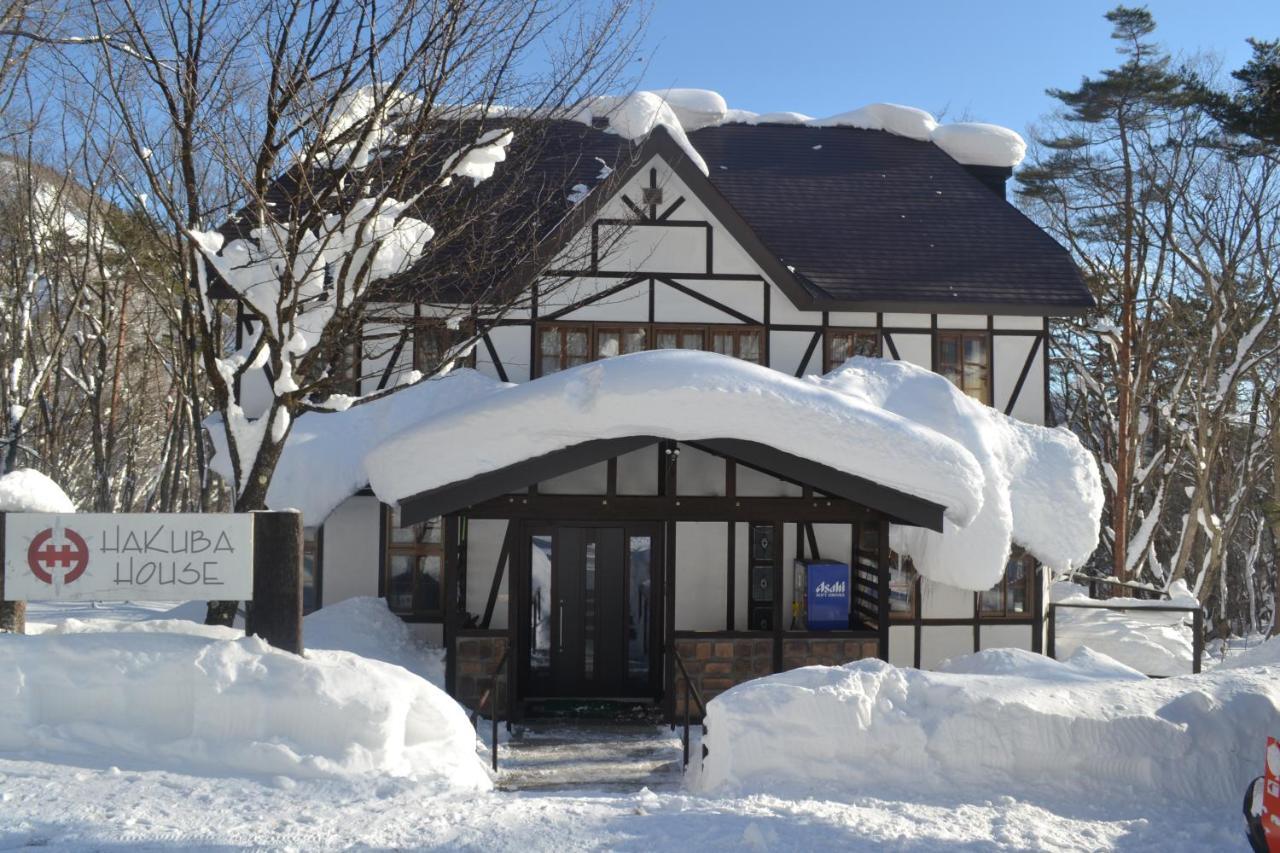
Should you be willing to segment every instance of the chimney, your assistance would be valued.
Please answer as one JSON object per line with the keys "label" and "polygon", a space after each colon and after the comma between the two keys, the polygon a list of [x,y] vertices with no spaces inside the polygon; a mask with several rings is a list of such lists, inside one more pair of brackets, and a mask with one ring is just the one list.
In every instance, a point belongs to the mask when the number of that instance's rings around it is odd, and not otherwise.
{"label": "chimney", "polygon": [[966,164],[964,168],[1001,199],[1007,199],[1006,182],[1012,175],[1012,167],[987,166]]}

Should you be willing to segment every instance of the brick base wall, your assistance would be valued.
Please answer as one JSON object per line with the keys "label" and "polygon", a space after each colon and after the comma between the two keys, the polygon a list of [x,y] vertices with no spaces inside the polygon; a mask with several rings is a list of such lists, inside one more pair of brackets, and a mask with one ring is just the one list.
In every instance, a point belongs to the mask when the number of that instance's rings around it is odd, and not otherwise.
{"label": "brick base wall", "polygon": [[783,643],[783,671],[811,665],[820,665],[833,666],[865,658],[873,658],[878,656],[879,646],[877,639],[854,639],[840,638],[824,639],[806,638],[802,639],[784,638]]}
{"label": "brick base wall", "polygon": [[[468,709],[476,710],[479,702],[491,685],[492,674],[507,646],[507,637],[463,637],[458,638],[455,644],[456,678],[454,697]],[[497,704],[500,709],[507,709],[507,675],[505,667],[499,678]],[[480,711],[486,717],[490,715],[492,704],[488,704]],[[509,660],[507,666],[513,665]]]}
{"label": "brick base wall", "polygon": [[[676,648],[684,662],[690,679],[706,702],[737,684],[773,673],[773,638],[705,638],[680,638],[676,640]],[[783,671],[810,665],[838,665],[860,659],[878,657],[879,645],[877,639],[821,638],[784,638],[783,643]],[[684,712],[684,688],[678,668],[676,673],[674,705],[677,719],[682,719]],[[697,715],[697,706],[691,701],[691,713]]]}

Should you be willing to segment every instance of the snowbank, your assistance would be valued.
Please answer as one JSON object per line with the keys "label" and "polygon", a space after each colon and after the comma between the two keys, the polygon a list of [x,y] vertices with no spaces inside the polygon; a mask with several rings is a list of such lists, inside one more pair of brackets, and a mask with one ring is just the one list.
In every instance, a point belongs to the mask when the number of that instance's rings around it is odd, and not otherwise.
{"label": "snowbank", "polygon": [[34,755],[62,754],[105,764],[163,768],[192,773],[264,774],[291,777],[340,777],[380,774],[411,777],[436,789],[484,790],[492,783],[475,750],[475,735],[462,708],[442,691],[398,667],[343,652],[311,651],[305,658],[272,649],[258,638],[221,639],[140,628],[112,633],[0,635],[0,752]]}
{"label": "snowbank", "polygon": [[69,513],[77,511],[75,505],[57,483],[42,473],[33,469],[16,469],[0,477],[0,512]]}
{"label": "snowbank", "polygon": [[946,379],[923,368],[901,361],[856,357],[822,377],[809,377],[809,381],[875,408],[901,416],[956,441],[973,455],[984,472],[981,512],[966,527],[951,520],[942,534],[918,528],[893,526],[890,539],[895,550],[911,556],[919,573],[932,580],[976,591],[990,588],[1001,579],[1011,543],[1019,544],[1050,569],[1062,571],[1083,564],[1096,546],[1104,494],[1094,458],[1067,429],[1051,429],[1018,421],[963,394]]}
{"label": "snowbank", "polygon": [[1090,800],[1201,802],[1236,807],[1247,782],[1257,775],[1265,734],[1280,727],[1280,671],[1273,668],[1234,670],[1163,680],[1145,680],[1095,655],[1060,663],[1026,653],[989,651],[951,664],[952,672],[925,672],[867,659],[839,667],[809,667],[741,684],[709,701],[705,743],[709,749],[697,784],[707,792],[820,792],[826,798],[907,790],[918,793],[986,795],[1042,793],[1077,799],[1085,790]]}
{"label": "snowbank", "polygon": [[[364,459],[371,487],[387,503],[591,440],[647,435],[676,440],[731,438],[759,442],[943,505],[955,525],[968,524],[981,507],[984,478],[971,453],[945,435],[831,388],[731,357],[705,352],[669,350],[635,353],[590,363],[478,398],[430,418],[381,443]],[[467,453],[431,454],[433,447],[468,448]],[[405,459],[424,458],[433,457],[431,466],[405,465]]]}
{"label": "snowbank", "polygon": [[1218,665],[1218,669],[1235,669],[1262,666],[1280,666],[1280,637],[1272,637],[1259,645],[1236,654],[1229,655]]}
{"label": "snowbank", "polygon": [[[1091,605],[1088,609],[1081,607],[1062,607],[1055,610],[1055,654],[1061,658],[1075,653],[1077,649],[1088,648],[1109,656],[1145,674],[1155,676],[1174,676],[1192,673],[1194,657],[1193,615],[1183,612],[1153,612],[1149,608],[1170,606],[1195,608],[1201,606],[1182,580],[1171,585],[1169,600],[1153,600],[1130,598],[1113,598],[1102,601],[1089,598],[1083,587],[1065,582],[1056,583],[1051,590],[1051,600],[1059,603]],[[1100,604],[1131,608],[1123,611],[1100,608]]]}
{"label": "snowbank", "polygon": [[[434,415],[503,388],[503,384],[471,370],[464,369],[418,383],[386,397],[339,412],[308,413],[295,420],[268,491],[267,504],[276,509],[299,509],[306,525],[319,525],[341,502],[369,483],[363,464],[364,455],[384,439]],[[210,466],[230,483],[231,467],[224,430],[218,426],[208,429],[217,450]]]}
{"label": "snowbank", "polygon": [[444,682],[444,668],[443,649],[424,645],[415,639],[406,623],[390,611],[385,599],[373,597],[356,597],[326,606],[306,616],[303,621],[303,636],[308,655],[314,650],[343,651],[402,667],[442,689]]}
{"label": "snowbank", "polygon": [[844,127],[882,131],[920,141],[931,141],[959,163],[1010,168],[1019,164],[1025,156],[1026,144],[1020,135],[1011,129],[987,123],[963,122],[940,125],[933,115],[922,109],[890,103],[875,103],[823,118],[814,118],[798,112],[780,111],[763,114],[728,107],[723,97],[714,91],[697,89],[669,89],[635,92],[628,96],[609,96],[594,99],[580,115],[588,125],[596,117],[607,119],[610,130],[632,140],[644,138],[655,126],[661,125],[667,128],[705,174],[707,170],[705,163],[690,143],[686,135],[704,127],[733,123],[806,125],[813,127]]}

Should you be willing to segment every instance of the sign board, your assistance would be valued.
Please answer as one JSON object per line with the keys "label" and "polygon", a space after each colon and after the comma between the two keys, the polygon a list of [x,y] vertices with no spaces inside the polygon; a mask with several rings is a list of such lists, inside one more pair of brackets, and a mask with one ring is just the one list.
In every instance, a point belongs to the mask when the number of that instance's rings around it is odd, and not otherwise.
{"label": "sign board", "polygon": [[13,601],[114,601],[125,600],[184,601],[193,599],[248,600],[252,597],[253,576],[252,517],[246,514],[63,514],[15,513],[4,516],[4,598]]}

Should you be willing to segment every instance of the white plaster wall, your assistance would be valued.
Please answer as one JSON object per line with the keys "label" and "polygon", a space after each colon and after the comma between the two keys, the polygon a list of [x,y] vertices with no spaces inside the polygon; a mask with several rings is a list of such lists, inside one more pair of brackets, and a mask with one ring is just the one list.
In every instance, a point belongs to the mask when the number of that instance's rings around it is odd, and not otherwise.
{"label": "white plaster wall", "polygon": [[1025,383],[1011,412],[1014,417],[1030,423],[1045,424],[1044,348],[1043,344],[1036,353]]}
{"label": "white plaster wall", "polygon": [[931,323],[931,318],[930,314],[906,313],[883,313],[883,326],[887,328],[906,327],[920,327],[929,330]]}
{"label": "white plaster wall", "polygon": [[939,314],[937,318],[938,328],[945,329],[979,331],[986,331],[988,327],[988,320],[987,315],[969,315]]}
{"label": "white plaster wall", "polygon": [[804,310],[797,308],[784,291],[770,281],[769,314],[770,324],[797,325],[820,327],[822,318],[820,310]]}
{"label": "white plaster wall", "polygon": [[1011,329],[1034,330],[1039,331],[1043,329],[1043,317],[1032,317],[1001,315],[996,315],[993,319],[995,329]]}
{"label": "white plaster wall", "polygon": [[990,623],[982,623],[979,638],[981,649],[1014,648],[1030,651],[1032,647],[1033,627],[1024,625],[1002,625]]}
{"label": "white plaster wall", "polygon": [[[527,382],[530,377],[530,337],[531,331],[529,326],[498,326],[490,329],[488,334],[507,374],[508,382]],[[476,348],[476,357],[477,370],[497,378],[497,373],[486,347],[481,341]]]}
{"label": "white plaster wall", "polygon": [[970,626],[932,626],[926,625],[922,627],[921,642],[920,665],[922,669],[932,669],[948,659],[974,653],[973,628]]}
{"label": "white plaster wall", "polygon": [[[926,369],[932,369],[932,340],[930,334],[900,333],[892,333],[885,336],[892,339],[898,354],[898,358]],[[881,347],[885,357],[892,358],[892,351],[887,342]]]}
{"label": "white plaster wall", "polygon": [[[375,392],[391,359],[404,326],[391,323],[369,322],[364,325],[362,347],[362,363],[360,371],[362,394]],[[392,375],[388,382],[388,386],[393,386],[401,372],[412,368],[413,342],[411,334],[406,340],[396,360],[396,366],[392,368]]]}
{"label": "white plaster wall", "polygon": [[[822,559],[832,560],[851,565],[852,549],[852,527],[848,524],[813,524],[814,536]],[[806,537],[806,555],[808,555],[808,546]]]}
{"label": "white plaster wall", "polygon": [[[467,534],[467,567],[466,611],[483,617],[506,531],[508,522],[504,520],[469,520]],[[500,629],[508,627],[508,591],[511,568],[508,564],[502,578],[490,628]]]}
{"label": "white plaster wall", "polygon": [[823,344],[820,340],[801,370],[797,371],[813,338],[813,332],[775,331],[769,333],[769,348],[770,366],[788,375],[804,375],[812,373],[821,373],[823,354]]}
{"label": "white plaster wall", "polygon": [[[994,407],[1001,411],[1005,411],[1024,365],[1028,354],[1035,343],[1035,338],[1029,335],[995,335],[993,341],[993,393]],[[1042,375],[1033,375],[1029,372],[1019,397],[1030,392],[1033,386],[1042,385]]]}
{"label": "white plaster wall", "polygon": [[858,328],[866,328],[875,329],[877,317],[876,312],[855,312],[833,311],[828,313],[828,325],[835,327]]}
{"label": "white plaster wall", "polygon": [[933,619],[974,618],[974,592],[922,579],[921,586],[922,619]]}
{"label": "white plaster wall", "polygon": [[323,583],[323,604],[327,606],[352,597],[377,595],[380,568],[381,524],[380,503],[376,498],[369,496],[358,496],[347,499],[324,520],[324,539],[322,561]]}
{"label": "white plaster wall", "polygon": [[592,303],[577,308],[556,319],[561,322],[597,320],[611,320],[621,322],[646,322],[648,318],[649,288],[647,280],[636,283],[606,296],[599,295],[619,286],[623,281],[616,278],[583,278],[556,281],[553,287],[545,285],[540,289],[539,304],[539,316],[543,317],[593,297],[599,297]]}
{"label": "white plaster wall", "polygon": [[904,667],[914,667],[914,627],[909,625],[891,624],[889,630],[888,662],[895,666]]}
{"label": "white plaster wall", "polygon": [[[698,274],[707,272],[707,246],[708,232],[706,228],[655,224],[639,224],[630,229],[616,241],[599,261],[599,270],[633,272],[639,270],[649,270],[667,273],[689,273]],[[686,219],[685,208],[689,203],[687,199],[676,218]]]}
{"label": "white plaster wall", "polygon": [[680,522],[676,524],[675,571],[675,630],[720,630],[724,628],[726,608],[726,535],[724,522]]}

